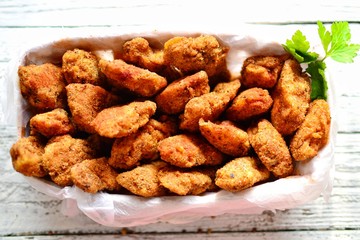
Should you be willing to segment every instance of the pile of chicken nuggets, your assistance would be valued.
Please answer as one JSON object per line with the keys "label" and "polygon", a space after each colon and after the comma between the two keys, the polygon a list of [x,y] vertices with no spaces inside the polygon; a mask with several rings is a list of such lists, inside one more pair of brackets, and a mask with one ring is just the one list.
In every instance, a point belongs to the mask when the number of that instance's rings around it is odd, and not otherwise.
{"label": "pile of chicken nuggets", "polygon": [[150,197],[174,195],[198,195],[207,192],[223,190],[237,192],[262,183],[294,175],[295,161],[310,161],[328,142],[331,117],[328,103],[324,100],[310,100],[311,80],[296,60],[287,54],[266,56],[262,55],[248,57],[242,64],[240,78],[231,79],[226,60],[230,48],[221,44],[216,37],[209,35],[200,35],[195,37],[174,37],[165,42],[161,48],[154,48],[147,39],[140,37],[130,39],[121,46],[121,55],[112,60],[103,59],[86,49],[70,49],[63,54],[61,65],[48,64],[20,66],[18,72],[21,93],[31,108],[32,116],[29,122],[30,130],[28,135],[19,139],[10,150],[14,169],[24,175],[47,179],[62,187],[74,185],[86,192],[93,193],[101,191]]}

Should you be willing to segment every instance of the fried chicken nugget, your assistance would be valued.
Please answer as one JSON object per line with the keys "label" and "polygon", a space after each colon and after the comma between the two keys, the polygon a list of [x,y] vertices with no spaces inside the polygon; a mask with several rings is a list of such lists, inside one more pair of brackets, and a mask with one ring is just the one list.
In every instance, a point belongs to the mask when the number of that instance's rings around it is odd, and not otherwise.
{"label": "fried chicken nugget", "polygon": [[135,101],[125,105],[107,108],[98,113],[94,120],[90,123],[98,134],[104,137],[113,138],[119,138],[127,136],[137,131],[141,127],[145,125],[149,120],[151,116],[155,113],[156,109],[156,104],[151,101],[147,100],[142,102],[138,101]]}
{"label": "fried chicken nugget", "polygon": [[168,40],[164,45],[164,60],[166,64],[172,68],[174,68],[186,75],[194,73],[204,69],[209,77],[221,74],[222,72],[227,71],[226,61],[226,57],[228,50],[228,48],[221,45],[215,37],[207,35],[202,35],[197,37],[175,37]]}
{"label": "fried chicken nugget", "polygon": [[265,181],[270,178],[270,172],[265,168],[258,163],[257,159],[250,157],[240,157],[242,158],[237,158],[227,163],[221,168],[217,170],[216,175],[215,184],[221,188],[228,191],[232,192],[236,192],[252,187],[254,184]]}
{"label": "fried chicken nugget", "polygon": [[253,56],[249,57],[244,61],[241,73],[242,78],[241,83],[245,86],[249,88],[257,87],[260,88],[270,88],[274,87],[278,80],[284,61],[289,57],[286,55],[281,55],[279,56]]}
{"label": "fried chicken nugget", "polygon": [[136,132],[128,136],[121,138],[116,139],[112,147],[111,156],[109,160],[109,164],[115,168],[128,169],[133,167],[139,164],[140,160],[153,160],[159,158],[159,153],[157,148],[160,141],[174,134],[175,134],[177,128],[175,123],[171,120],[163,122],[160,122],[154,119],[150,119],[148,123],[143,127]]}
{"label": "fried chicken nugget", "polygon": [[36,65],[20,66],[18,70],[18,74],[20,83],[20,90],[23,97],[27,100],[29,104],[37,110],[41,112],[52,110],[56,108],[66,108],[65,81],[62,73],[61,68],[50,63],[46,63],[41,65]]}
{"label": "fried chicken nugget", "polygon": [[96,56],[90,52],[84,50],[78,49],[70,50],[65,52],[62,58],[62,71],[66,80],[68,84],[73,83],[89,83],[95,85],[104,85],[104,80],[102,76],[101,72],[98,66],[98,61]]}
{"label": "fried chicken nugget", "polygon": [[213,166],[221,164],[224,161],[225,157],[223,154],[214,147],[206,142],[202,137],[194,134],[181,134],[166,138],[159,142],[158,149],[160,153],[160,158],[165,161],[175,166],[186,168],[202,165],[206,165]]}
{"label": "fried chicken nugget", "polygon": [[211,144],[215,147],[220,151],[226,154],[236,157],[244,156],[248,153],[250,149],[250,145],[248,135],[246,132],[239,128],[233,123],[229,121],[223,121],[219,123],[213,123],[210,121],[205,121],[202,119],[200,119],[199,124],[200,132],[208,141]]}
{"label": "fried chicken nugget", "polygon": [[93,159],[96,157],[96,153],[91,146],[86,140],[73,138],[69,135],[63,135],[61,136],[56,136],[49,140],[48,144],[45,147],[45,151],[43,157],[43,165],[45,169],[49,174],[54,183],[60,186],[68,186],[73,184],[70,173],[71,167],[78,163],[88,159]]}
{"label": "fried chicken nugget", "polygon": [[275,87],[275,90],[273,94],[273,106],[271,110],[271,121],[274,127],[283,135],[290,135],[296,131],[304,120],[310,101],[310,79],[304,72],[303,74],[300,64],[296,60],[290,59],[285,61],[284,65],[281,72],[279,81]]}
{"label": "fried chicken nugget", "polygon": [[238,121],[247,120],[253,117],[261,115],[267,112],[271,108],[273,101],[269,93],[266,89],[258,88],[250,88],[240,93],[233,101],[230,107],[226,111],[226,117],[230,120],[234,121]]}
{"label": "fried chicken nugget", "polygon": [[84,131],[90,133],[96,133],[91,123],[95,118],[98,113],[104,109],[117,104],[121,101],[120,97],[112,94],[99,86],[95,86],[91,84],[84,84],[74,83],[66,86],[66,88],[68,103],[74,122],[79,130]]}
{"label": "fried chicken nugget", "polygon": [[163,54],[164,56],[163,50],[157,49],[153,49],[145,38],[139,37],[130,40],[124,43],[123,48],[123,52],[122,57],[124,61],[149,70],[149,71],[158,73],[164,70],[165,66],[164,59]]}
{"label": "fried chicken nugget", "polygon": [[33,136],[25,137],[20,138],[17,142],[13,144],[10,150],[10,154],[12,159],[12,163],[13,167],[16,171],[21,173],[26,176],[43,177],[47,175],[47,173],[43,167],[43,157],[45,144],[39,137]]}
{"label": "fried chicken nugget", "polygon": [[31,128],[30,134],[33,135],[39,133],[49,138],[50,137],[59,135],[72,134],[75,132],[75,128],[67,113],[64,109],[59,108],[48,112],[35,115],[35,116],[30,119],[30,130]]}
{"label": "fried chicken nugget", "polygon": [[167,80],[163,77],[157,74],[146,69],[140,68],[133,65],[128,64],[122,60],[118,59],[112,61],[100,60],[99,65],[101,70],[109,79],[109,84],[115,87],[120,88],[125,88],[141,96],[145,97],[149,97],[153,96],[165,88],[167,84]]}
{"label": "fried chicken nugget", "polygon": [[261,119],[248,128],[248,132],[250,143],[253,148],[261,161],[269,171],[271,171],[277,178],[286,177],[292,174],[294,168],[292,159],[288,148],[285,141],[281,135],[267,119]]}
{"label": "fried chicken nugget", "polygon": [[234,99],[240,86],[240,80],[234,80],[234,81],[222,83],[217,84],[213,91],[209,93],[201,95],[202,96],[192,98],[185,106],[184,114],[180,115],[180,129],[185,130],[192,132],[199,131],[199,121],[201,117],[206,121],[208,120],[213,121],[217,119],[225,110],[232,99]]}
{"label": "fried chicken nugget", "polygon": [[290,151],[293,157],[297,161],[304,161],[309,160],[316,156],[319,150],[323,148],[327,144],[329,137],[331,119],[329,105],[325,100],[319,99],[320,100],[315,100],[311,103],[307,114],[304,121],[300,127],[295,134],[290,143]]}
{"label": "fried chicken nugget", "polygon": [[208,174],[204,173],[200,170],[194,170],[177,168],[172,166],[168,166],[170,167],[165,167],[160,170],[158,175],[161,185],[168,189],[172,192],[182,196],[187,195],[198,195],[208,190],[212,185],[212,180]]}
{"label": "fried chicken nugget", "polygon": [[162,161],[155,161],[151,163],[139,166],[129,171],[121,173],[116,177],[117,182],[122,186],[134,194],[145,197],[151,197],[162,196],[166,194],[166,190],[160,183],[158,176],[159,170],[168,165]]}
{"label": "fried chicken nugget", "polygon": [[205,71],[202,71],[175,81],[168,85],[160,94],[156,96],[156,102],[160,110],[165,113],[170,114],[177,114],[183,112],[185,108],[187,102],[194,97],[197,97],[210,92],[210,87],[208,83],[209,82],[208,77]]}
{"label": "fried chicken nugget", "polygon": [[106,191],[118,191],[122,187],[117,183],[116,178],[118,174],[108,163],[107,159],[103,156],[102,158],[85,160],[71,167],[70,176],[72,181],[74,185],[86,192],[93,193],[105,190]]}

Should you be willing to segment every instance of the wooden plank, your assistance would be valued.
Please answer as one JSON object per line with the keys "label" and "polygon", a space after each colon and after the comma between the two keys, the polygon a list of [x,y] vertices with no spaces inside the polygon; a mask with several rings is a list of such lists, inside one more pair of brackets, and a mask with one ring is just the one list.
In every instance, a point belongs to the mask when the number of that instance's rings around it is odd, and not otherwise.
{"label": "wooden plank", "polygon": [[[0,26],[7,27],[42,26],[55,26],[59,27],[68,26],[119,26],[130,25],[134,26],[143,25],[172,25],[181,24],[212,25],[235,24],[241,22],[289,23],[300,22],[332,21],[337,20],[358,21],[359,3],[355,0],[343,0],[340,5],[337,0],[319,1],[304,0],[296,3],[281,0],[269,1],[249,1],[245,4],[235,5],[235,2],[224,2],[220,4],[216,1],[192,1],[188,0],[176,1],[157,0],[152,2],[138,0],[132,1],[115,1],[103,0],[100,8],[97,1],[75,1],[66,0],[59,2],[49,2],[45,0],[25,2],[19,0],[15,1],[0,1]],[[270,11],[259,11],[260,6],[263,9],[270,9]],[[155,18],[153,13],[158,13]]]}
{"label": "wooden plank", "polygon": [[1,238],[4,240],[53,240],[57,239],[68,240],[94,240],[98,239],[107,240],[117,239],[128,240],[135,240],[139,239],[148,240],[162,240],[169,239],[173,240],[180,239],[208,239],[231,240],[239,239],[256,240],[290,239],[293,240],[304,240],[308,239],[315,240],[332,240],[336,239],[347,240],[355,240],[360,233],[360,230],[348,231],[349,230],[341,231],[315,231],[277,232],[247,232],[219,233],[204,229],[204,232],[194,233],[180,233],[172,234],[168,233],[162,234],[137,234],[122,232],[124,233],[114,234],[74,235],[60,235],[38,236],[34,235],[26,236],[10,236]]}

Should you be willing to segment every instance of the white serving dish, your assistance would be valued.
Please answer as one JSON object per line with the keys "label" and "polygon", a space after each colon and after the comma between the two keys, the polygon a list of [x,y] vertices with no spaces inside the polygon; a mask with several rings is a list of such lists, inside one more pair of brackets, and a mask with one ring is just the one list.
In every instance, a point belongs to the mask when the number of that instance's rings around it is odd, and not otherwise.
{"label": "white serving dish", "polygon": [[[328,100],[332,115],[331,134],[329,143],[313,160],[307,163],[297,163],[296,170],[301,176],[294,176],[259,185],[237,193],[231,193],[223,190],[215,193],[209,193],[199,196],[173,196],[148,198],[126,195],[102,193],[92,194],[86,193],[75,187],[69,187],[61,188],[47,181],[29,177],[25,177],[29,184],[37,190],[55,198],[63,200],[63,213],[67,215],[75,215],[79,210],[95,221],[106,226],[121,227],[127,227],[158,222],[183,223],[194,221],[206,216],[217,216],[225,213],[240,214],[258,214],[266,210],[274,211],[293,208],[311,201],[322,195],[328,197],[331,192],[333,177],[332,177],[334,162],[333,158],[336,134],[337,130],[335,114],[335,96],[331,76],[327,73],[329,84]],[[19,91],[17,71],[18,66],[31,63],[38,64],[46,62],[60,63],[63,52],[69,49],[86,47],[91,50],[109,50],[118,51],[125,41],[137,36],[142,36],[160,45],[173,36],[195,36],[201,34],[210,34],[215,36],[224,44],[230,47],[227,62],[233,76],[239,75],[242,63],[247,56],[259,54],[277,54],[284,53],[280,43],[291,37],[294,32],[274,32],[270,26],[246,26],[218,31],[210,30],[201,31],[197,30],[178,30],[174,31],[145,29],[109,29],[97,32],[91,31],[85,31],[65,36],[59,35],[46,42],[42,41],[22,50],[18,56],[13,59],[9,73],[7,77],[8,101],[5,108],[5,116],[9,123],[16,123],[19,128],[19,137],[24,135],[24,129],[30,117],[26,103],[22,98]]]}

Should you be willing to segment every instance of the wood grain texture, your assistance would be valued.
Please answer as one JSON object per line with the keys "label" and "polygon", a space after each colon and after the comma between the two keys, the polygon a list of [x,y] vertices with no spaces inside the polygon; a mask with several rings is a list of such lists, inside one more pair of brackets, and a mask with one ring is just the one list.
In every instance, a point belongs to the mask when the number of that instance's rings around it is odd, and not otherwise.
{"label": "wood grain texture", "polygon": [[113,239],[132,240],[142,239],[145,240],[161,240],[170,239],[174,240],[179,239],[204,239],[233,240],[237,239],[258,240],[270,240],[274,239],[281,240],[289,240],[287,239],[296,240],[310,239],[314,240],[329,239],[353,240],[357,239],[356,234],[360,234],[360,230],[352,231],[323,231],[321,230],[312,232],[310,231],[284,232],[258,232],[240,233],[242,232],[234,233],[214,233],[210,231],[206,232],[192,233],[170,234],[169,233],[161,234],[125,234],[125,232],[122,234],[105,235],[101,234],[97,235],[75,235],[71,236],[67,235],[49,236],[32,236],[31,238],[27,237],[4,237],[3,240],[27,240],[31,239],[46,240],[62,239],[73,240],[94,240],[98,239],[109,240]]}
{"label": "wood grain texture", "polygon": [[168,0],[142,1],[144,0],[120,1],[102,0],[100,7],[98,1],[93,0],[87,1],[74,1],[70,0],[51,2],[45,0],[24,2],[20,0],[0,1],[0,26],[7,27],[32,27],[47,26],[58,27],[69,26],[73,27],[84,26],[122,26],[127,25],[134,26],[141,25],[188,24],[236,24],[236,22],[279,23],[314,22],[318,20],[325,21],[345,20],[359,22],[358,14],[360,7],[357,0],[343,0],[340,4],[338,0],[319,1],[305,0],[296,2],[279,0],[269,1],[248,1],[244,4],[236,5],[231,0],[219,1],[196,1],[184,0],[180,1]]}
{"label": "wood grain texture", "polygon": [[[0,239],[38,239],[42,240],[65,239],[110,239],[119,238],[127,240],[138,239],[245,239],[253,240],[276,239],[358,239],[360,232],[360,160],[360,112],[358,108],[360,101],[360,86],[358,78],[358,71],[360,64],[360,57],[357,57],[354,64],[329,64],[335,84],[337,122],[339,131],[336,141],[334,183],[332,194],[328,203],[321,197],[305,205],[292,209],[275,213],[267,211],[258,215],[239,215],[227,214],[215,217],[207,217],[194,223],[176,225],[165,223],[159,223],[123,229],[101,226],[82,214],[72,217],[64,216],[61,211],[64,203],[38,192],[30,187],[23,177],[13,170],[9,154],[10,147],[17,139],[17,128],[5,122],[0,113]],[[39,36],[45,41],[60,31],[64,34],[75,32],[89,27],[100,31],[123,26],[172,26],[185,24],[214,25],[235,24],[239,22],[272,23],[272,27],[295,30],[299,28],[309,32],[316,28],[315,21],[319,20],[331,22],[341,20],[351,21],[351,26],[354,42],[360,43],[360,3],[356,0],[344,0],[316,1],[304,0],[300,2],[284,1],[250,1],[245,6],[229,8],[224,1],[220,4],[216,1],[170,1],[166,0],[146,1],[142,0],[126,1],[117,1],[103,0],[100,5],[95,1],[75,1],[65,0],[60,2],[40,1],[0,0],[0,99],[2,104],[7,100],[4,86],[10,61],[25,47],[31,45],[38,40]],[[272,9],[267,13],[257,10],[260,6],[264,9]],[[212,17],[218,15],[221,19]]]}

